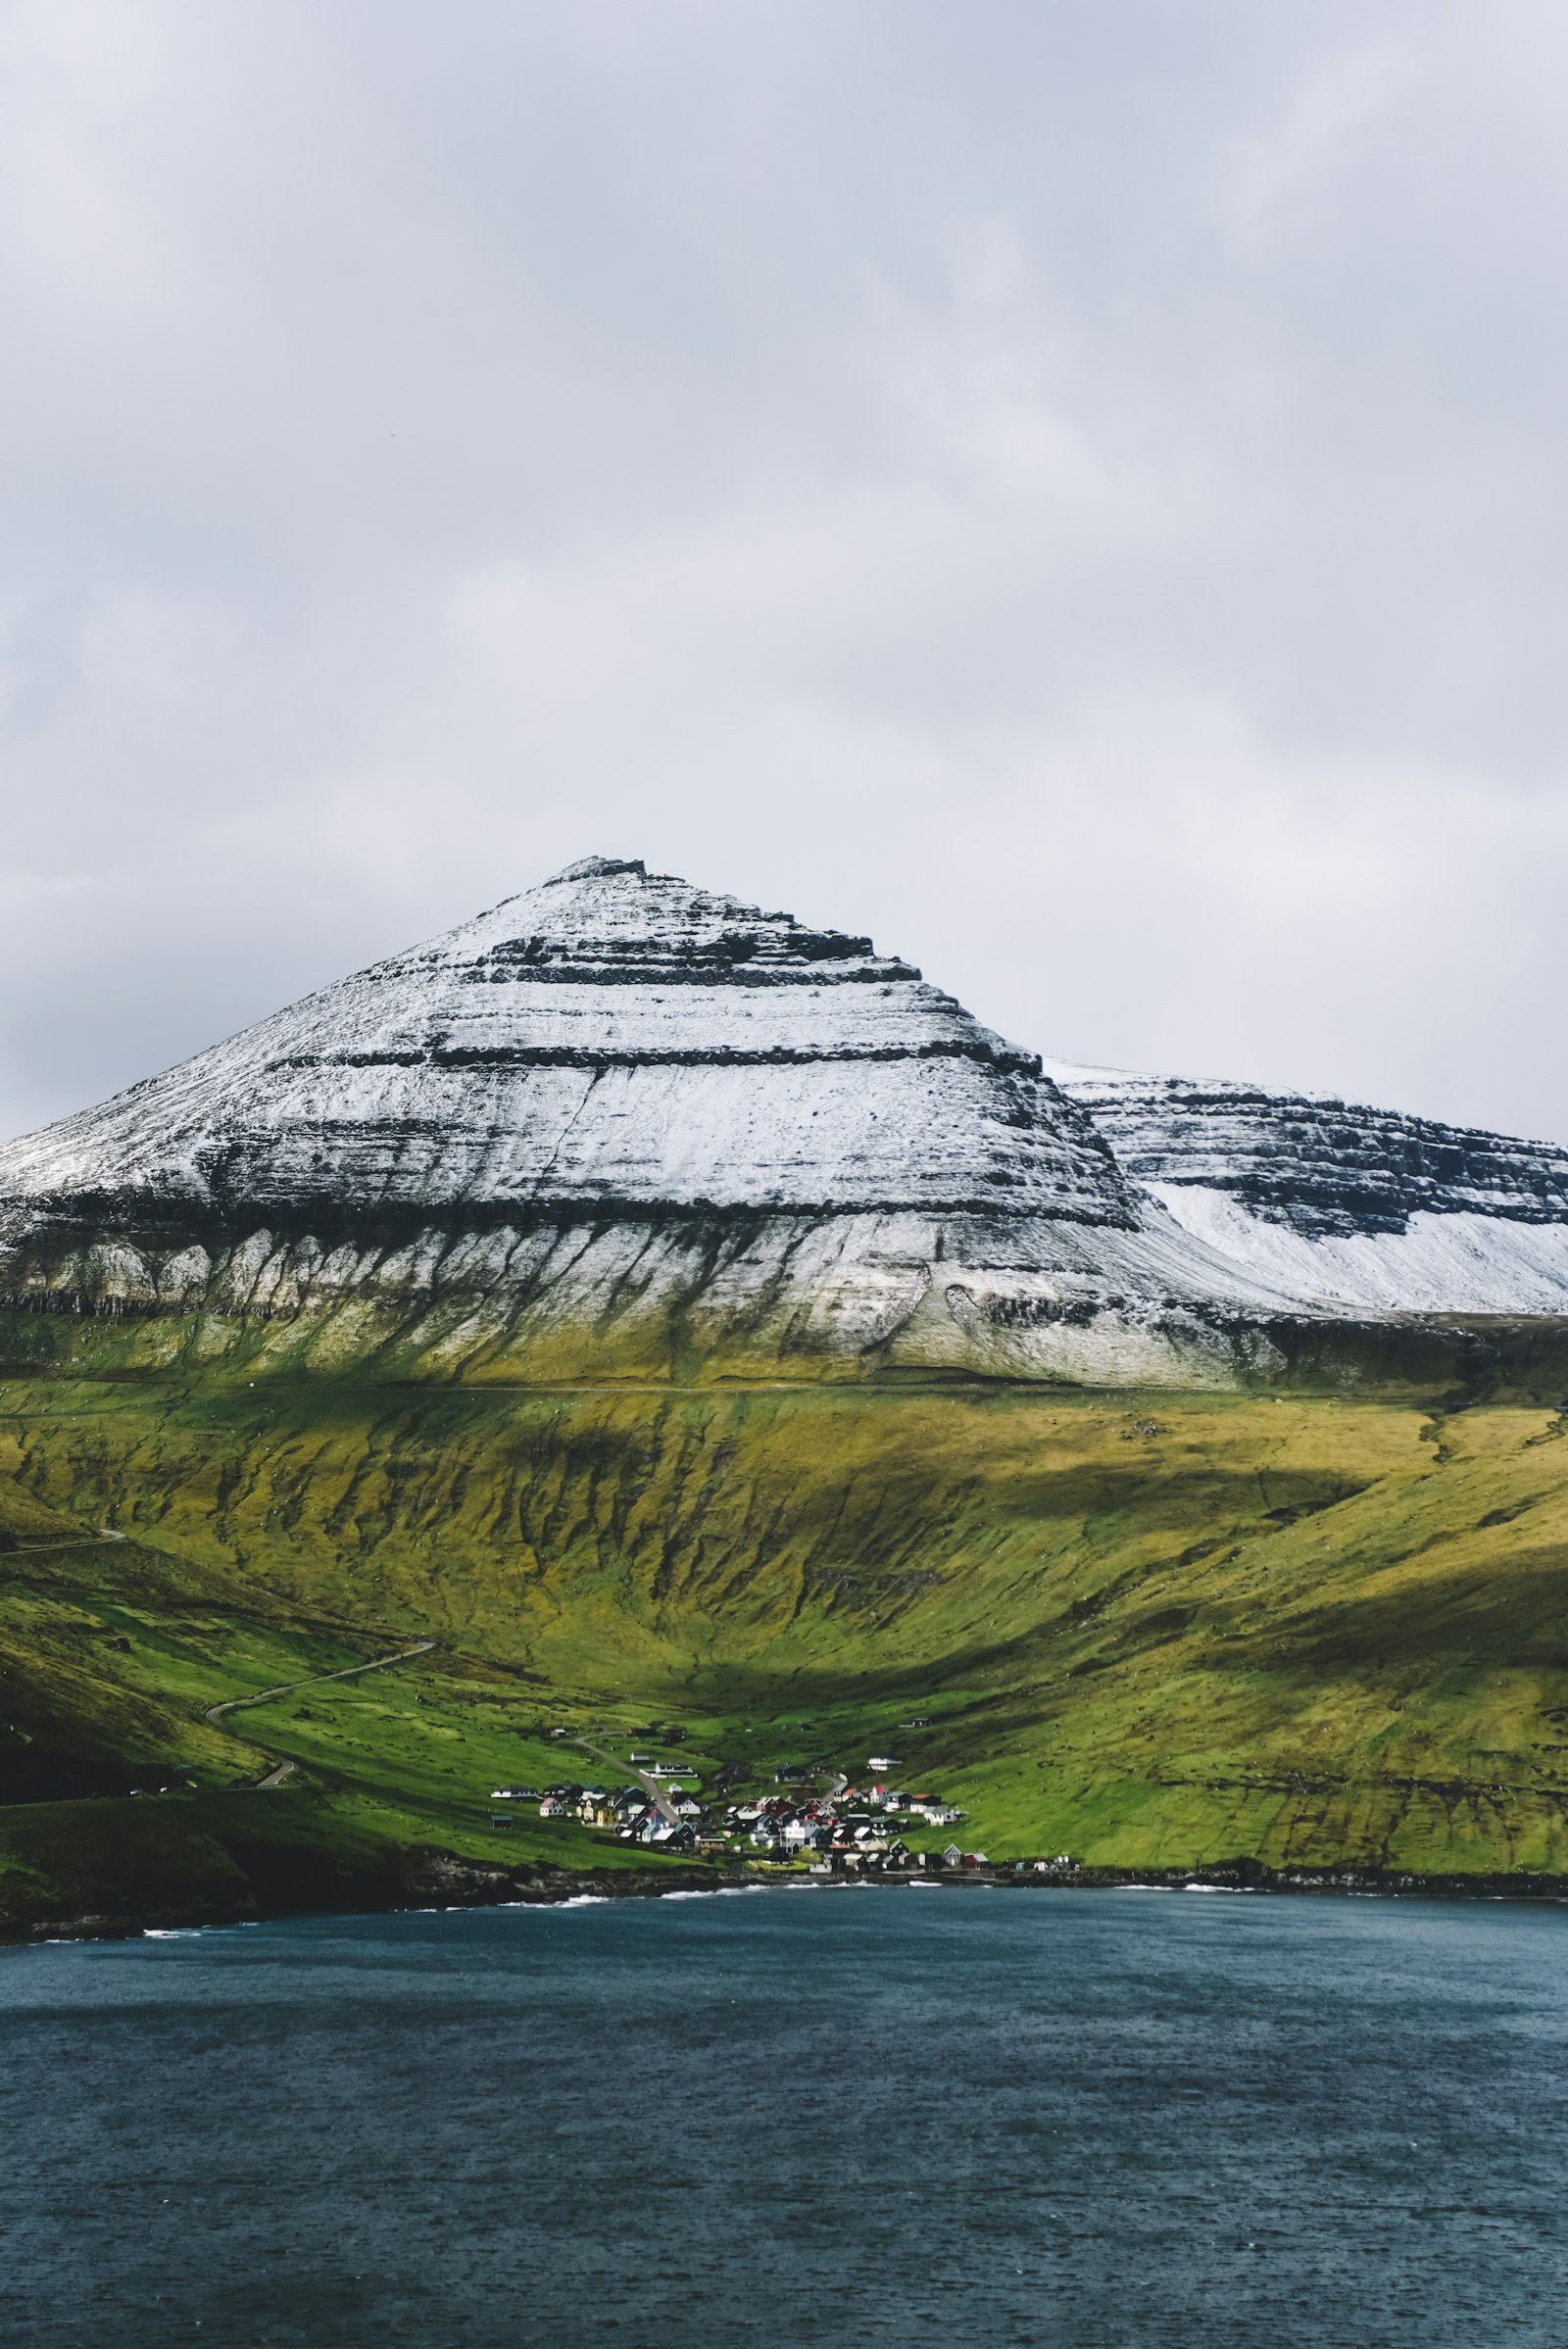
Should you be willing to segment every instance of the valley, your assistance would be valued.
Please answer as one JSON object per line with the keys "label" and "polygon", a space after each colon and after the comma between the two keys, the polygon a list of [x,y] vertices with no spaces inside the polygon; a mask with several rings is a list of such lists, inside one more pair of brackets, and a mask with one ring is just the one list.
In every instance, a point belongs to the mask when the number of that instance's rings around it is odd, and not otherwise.
{"label": "valley", "polygon": [[[744,1790],[797,1755],[850,1771],[883,1748],[968,1812],[964,1837],[1000,1861],[1068,1850],[1094,1868],[1187,1868],[1244,1857],[1271,1867],[1568,1875],[1568,1419],[1552,1400],[1214,1396],[986,1386],[748,1387],[680,1393],[123,1377],[8,1377],[0,1396],[0,1608],[5,1649],[0,1914],[11,1926],[98,1910],[131,1847],[144,1881],[259,1882],[265,1906],[389,1884],[434,1850],[473,1865],[609,1870],[648,1860],[573,1825],[520,1816],[503,1835],[489,1823],[491,1786],[561,1776],[561,1737],[627,1736],[651,1717],[682,1727],[702,1777]],[[252,1698],[432,1640],[386,1671]]]}
{"label": "valley", "polygon": [[492,1815],[491,1787],[567,1780],[560,1750],[605,1751],[651,1720],[680,1729],[706,1793],[756,1794],[782,1761],[854,1784],[875,1752],[965,1812],[965,1840],[1001,1865],[1067,1852],[1092,1872],[1247,1867],[1551,1886],[1568,1880],[1568,1160],[1559,1150],[1297,1094],[1076,1068],[1006,1042],[900,957],[622,858],[589,857],[438,938],[352,974],[179,1065],[0,1150],[0,1931],[111,1930],[116,1920],[536,1895],[576,1884],[670,1883],[671,1859],[572,1819]]}

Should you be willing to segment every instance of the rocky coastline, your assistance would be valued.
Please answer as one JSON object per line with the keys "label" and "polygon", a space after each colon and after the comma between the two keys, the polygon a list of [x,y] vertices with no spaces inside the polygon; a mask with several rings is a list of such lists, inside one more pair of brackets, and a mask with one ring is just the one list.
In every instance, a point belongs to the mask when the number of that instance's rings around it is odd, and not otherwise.
{"label": "rocky coastline", "polygon": [[235,1893],[199,1893],[159,1907],[21,1920],[0,1918],[0,1949],[74,1940],[120,1940],[165,1932],[235,1927],[308,1915],[357,1916],[569,1903],[586,1899],[643,1899],[753,1889],[901,1891],[917,1885],[959,1893],[979,1889],[1063,1893],[1116,1889],[1211,1893],[1568,1903],[1568,1876],[1524,1873],[1432,1874],[1360,1866],[1273,1869],[1249,1859],[1184,1869],[986,1867],[823,1877],[776,1867],[701,1864],[639,1869],[572,1870],[544,1864],[504,1867],[431,1851],[412,1855],[404,1869],[339,1881],[328,1894],[318,1883]]}

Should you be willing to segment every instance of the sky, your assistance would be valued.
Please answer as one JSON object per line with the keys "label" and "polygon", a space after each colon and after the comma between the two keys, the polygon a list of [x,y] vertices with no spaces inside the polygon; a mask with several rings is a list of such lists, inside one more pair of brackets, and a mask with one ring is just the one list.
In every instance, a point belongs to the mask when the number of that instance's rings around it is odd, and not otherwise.
{"label": "sky", "polygon": [[1559,0],[101,0],[0,1],[0,1135],[85,1104],[592,853],[618,856],[876,937],[1014,1039],[1061,1058],[1298,1085],[1568,1144],[1562,957],[1568,853],[1568,20]]}

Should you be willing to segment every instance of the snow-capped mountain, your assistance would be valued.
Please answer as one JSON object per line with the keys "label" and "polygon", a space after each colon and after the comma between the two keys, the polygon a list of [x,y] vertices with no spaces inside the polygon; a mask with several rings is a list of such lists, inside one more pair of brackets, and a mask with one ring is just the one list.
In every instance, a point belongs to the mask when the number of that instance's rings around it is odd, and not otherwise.
{"label": "snow-capped mountain", "polygon": [[782,1210],[791,1213],[927,1210],[1063,1215],[1078,1223],[1130,1226],[1137,1217],[1111,1154],[1087,1118],[1041,1076],[1039,1059],[995,1036],[905,963],[875,954],[867,939],[817,931],[623,861],[590,858],[441,938],[346,979],[165,1074],[0,1152],[0,1185],[70,1212],[82,1199],[112,1202],[117,1217],[177,1219],[181,1212],[389,1218],[424,1212]]}
{"label": "snow-capped mountain", "polygon": [[1090,1115],[1131,1182],[1195,1236],[1258,1278],[1311,1298],[1376,1312],[1524,1315],[1568,1314],[1568,1150],[1344,1101],[1332,1095],[1273,1092],[1242,1083],[1139,1075],[1047,1059],[1044,1065],[1061,1090]]}
{"label": "snow-capped mountain", "polygon": [[[590,858],[436,940],[358,973],[100,1106],[0,1149],[0,1303],[123,1320],[135,1361],[252,1348],[340,1366],[377,1357],[466,1376],[685,1378],[771,1368],[814,1376],[939,1368],[1116,1383],[1273,1378],[1354,1326],[1350,1309],[1546,1311],[1568,1226],[1563,1158],[1321,1102],[1306,1111],[1241,1088],[1181,1089],[1043,1065],[866,939],[808,927],[621,859]],[[1479,1222],[1494,1245],[1461,1299],[1436,1253],[1401,1258],[1363,1255],[1435,1219],[1446,1235]],[[1513,1286],[1497,1279],[1506,1229]]]}

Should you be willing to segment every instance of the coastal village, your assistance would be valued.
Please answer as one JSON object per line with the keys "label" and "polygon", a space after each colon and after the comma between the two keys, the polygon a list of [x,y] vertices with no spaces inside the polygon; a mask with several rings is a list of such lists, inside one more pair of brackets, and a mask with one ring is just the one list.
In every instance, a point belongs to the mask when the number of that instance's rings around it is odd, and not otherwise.
{"label": "coastal village", "polygon": [[[694,1773],[679,1761],[634,1750],[626,1759],[635,1781],[615,1786],[564,1780],[541,1787],[508,1784],[492,1789],[493,1803],[533,1807],[544,1821],[573,1821],[625,1842],[667,1853],[804,1871],[816,1876],[978,1871],[990,1866],[986,1853],[967,1849],[950,1834],[967,1817],[963,1809],[937,1793],[913,1791],[874,1773],[896,1770],[896,1756],[869,1755],[865,1785],[851,1785],[847,1775],[815,1764],[778,1763],[769,1774],[776,1791],[725,1801],[717,1786],[705,1797]],[[1068,1854],[1026,1864],[1043,1872],[1066,1872],[1075,1866]],[[515,1812],[494,1810],[489,1823],[498,1830],[514,1824]]]}

